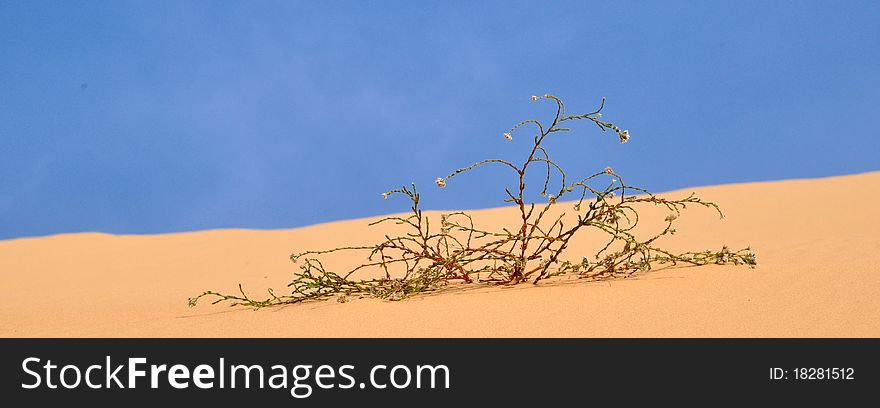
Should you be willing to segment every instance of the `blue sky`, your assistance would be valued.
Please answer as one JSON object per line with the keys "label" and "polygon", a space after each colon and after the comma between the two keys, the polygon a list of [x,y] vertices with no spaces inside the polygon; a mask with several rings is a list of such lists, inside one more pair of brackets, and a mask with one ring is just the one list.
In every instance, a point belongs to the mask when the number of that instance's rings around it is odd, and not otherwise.
{"label": "blue sky", "polygon": [[484,169],[453,180],[444,191],[432,186],[433,179],[482,158],[523,159],[528,133],[508,143],[500,135],[518,120],[551,116],[552,105],[531,103],[528,96],[548,92],[564,98],[571,111],[589,112],[606,96],[605,118],[631,131],[634,138],[624,146],[592,126],[582,126],[549,142],[550,153],[573,175],[588,175],[610,164],[632,184],[659,191],[697,185],[824,176],[880,170],[880,3],[874,1],[829,3],[816,1],[566,2],[235,2],[119,1],[49,2],[0,0],[0,239],[68,232],[155,233],[217,228],[283,228],[408,210],[404,200],[381,200],[381,192],[415,181],[421,188],[426,209],[478,208],[500,206],[506,181],[501,170]]}

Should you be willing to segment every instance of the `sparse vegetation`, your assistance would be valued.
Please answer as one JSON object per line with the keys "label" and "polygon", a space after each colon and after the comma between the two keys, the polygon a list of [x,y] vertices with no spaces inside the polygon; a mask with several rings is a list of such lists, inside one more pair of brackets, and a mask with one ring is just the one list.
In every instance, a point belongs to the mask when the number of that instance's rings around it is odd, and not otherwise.
{"label": "sparse vegetation", "polygon": [[[255,299],[248,296],[240,285],[238,295],[207,291],[189,300],[192,307],[202,298],[256,308],[332,298],[345,302],[352,296],[368,296],[396,300],[439,288],[452,282],[504,284],[537,283],[552,276],[568,274],[587,279],[602,279],[624,277],[651,269],[653,264],[726,264],[756,266],[756,258],[750,249],[675,253],[661,248],[656,243],[659,238],[676,232],[674,225],[680,213],[689,205],[705,206],[723,216],[719,207],[692,194],[684,198],[674,200],[658,197],[643,189],[626,185],[621,177],[610,167],[584,178],[571,181],[560,165],[552,160],[544,142],[555,133],[571,131],[565,125],[590,121],[604,132],[612,130],[622,144],[630,139],[630,133],[603,119],[604,98],[596,111],[579,115],[567,115],[563,101],[552,95],[532,96],[534,102],[546,100],[556,104],[556,114],[549,126],[537,120],[523,120],[502,135],[504,139],[511,140],[526,127],[533,127],[536,131],[528,156],[521,164],[499,159],[483,160],[436,179],[435,184],[442,189],[452,179],[484,165],[503,166],[511,171],[516,188],[504,188],[507,197],[504,201],[516,207],[519,213],[514,226],[496,231],[485,230],[476,226],[472,217],[462,211],[442,215],[438,229],[433,229],[420,207],[420,196],[415,184],[386,192],[383,197],[404,196],[412,203],[409,216],[392,216],[378,220],[370,225],[393,223],[407,228],[408,232],[395,236],[386,235],[384,240],[374,245],[344,247],[295,253],[290,258],[300,266],[284,295],[269,289],[267,298]],[[635,229],[640,221],[637,209],[641,205],[664,206],[669,212],[662,229],[644,238],[638,238]],[[365,262],[342,274],[327,270],[320,259],[342,251],[361,251],[365,253]],[[604,243],[596,253],[574,260],[566,256],[572,238],[590,232],[601,235]],[[540,171],[544,180],[539,194],[548,201],[537,205],[526,198],[526,175],[531,171]],[[550,216],[551,210],[570,197],[575,199],[573,206],[574,217],[566,217],[566,213]],[[359,279],[356,275],[370,268],[377,268],[383,276],[371,279]]]}

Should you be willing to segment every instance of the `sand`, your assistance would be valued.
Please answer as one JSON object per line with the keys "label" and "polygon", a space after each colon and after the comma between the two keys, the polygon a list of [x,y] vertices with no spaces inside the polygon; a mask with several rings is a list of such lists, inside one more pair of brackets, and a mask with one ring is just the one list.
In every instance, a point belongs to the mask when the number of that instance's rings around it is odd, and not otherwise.
{"label": "sand", "polygon": [[[560,279],[538,285],[465,288],[461,286],[399,302],[360,298],[347,303],[329,301],[255,310],[204,303],[190,309],[186,298],[206,290],[235,291],[239,282],[256,298],[268,287],[283,288],[295,267],[287,257],[294,250],[369,243],[385,231],[365,226],[370,219],[345,221],[287,230],[220,230],[144,236],[124,236],[88,233],[0,241],[0,297],[0,337],[638,337],[880,337],[880,218],[876,204],[880,198],[880,172],[849,176],[703,187],[662,194],[672,198],[694,192],[721,205],[727,215],[723,221],[707,209],[689,209],[678,222],[678,235],[664,238],[663,244],[679,251],[751,246],[758,255],[759,267],[716,266],[663,268],[633,278],[600,282]],[[509,223],[516,214],[508,208],[474,211],[476,221],[485,224]],[[355,262],[360,253],[334,258],[340,262]],[[572,246],[572,253],[578,253],[591,243],[584,241]],[[663,218],[664,211],[648,209],[649,216]]]}

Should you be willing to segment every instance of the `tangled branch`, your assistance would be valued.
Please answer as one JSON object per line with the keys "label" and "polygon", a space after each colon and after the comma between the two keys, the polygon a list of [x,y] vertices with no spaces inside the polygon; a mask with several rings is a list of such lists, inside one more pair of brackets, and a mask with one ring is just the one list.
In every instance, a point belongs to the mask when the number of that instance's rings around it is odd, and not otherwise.
{"label": "tangled branch", "polygon": [[[680,199],[665,199],[640,188],[626,185],[622,177],[609,167],[588,177],[572,182],[560,165],[552,160],[543,142],[553,133],[571,131],[564,123],[588,120],[604,131],[613,131],[622,144],[630,139],[629,131],[603,120],[604,97],[596,111],[580,115],[566,115],[564,101],[552,95],[532,96],[532,101],[549,100],[556,104],[556,114],[548,126],[537,120],[528,120],[518,123],[502,136],[511,141],[514,133],[530,124],[537,130],[529,154],[521,165],[502,159],[483,160],[434,180],[438,187],[445,187],[450,179],[485,165],[499,165],[513,170],[517,187],[512,191],[505,187],[506,202],[514,204],[519,212],[515,227],[494,231],[477,228],[471,216],[462,212],[441,215],[440,229],[434,230],[420,208],[420,196],[414,184],[383,193],[384,198],[399,195],[406,196],[411,203],[409,216],[388,216],[369,225],[392,223],[405,227],[407,232],[396,236],[386,235],[384,240],[374,245],[341,247],[293,254],[290,260],[300,264],[286,294],[279,296],[269,288],[267,297],[259,299],[250,298],[239,284],[239,294],[226,294],[208,291],[188,300],[191,307],[207,296],[217,303],[225,302],[257,308],[337,297],[339,301],[347,301],[350,296],[370,296],[384,299],[397,300],[436,289],[456,281],[466,283],[482,282],[511,285],[526,282],[537,283],[552,276],[572,274],[584,279],[602,279],[622,277],[650,270],[654,264],[688,264],[693,265],[724,264],[756,266],[755,254],[748,248],[732,252],[726,246],[717,251],[674,253],[657,246],[658,238],[676,233],[675,222],[688,205],[701,206],[715,211],[723,218],[720,207],[693,194]],[[669,211],[663,229],[645,238],[637,237],[635,230],[640,221],[637,206],[646,204],[665,207]],[[602,237],[604,245],[595,253],[576,262],[564,257],[572,239],[589,231]],[[366,253],[365,262],[341,274],[326,269],[320,259],[344,251],[358,251]],[[526,175],[534,168],[544,176],[540,195],[547,198],[547,203],[540,206],[526,200]],[[558,202],[569,197],[575,198],[573,221],[564,212],[555,217],[547,217]],[[364,269],[377,269],[383,276],[371,279],[358,279],[354,276]],[[554,180],[559,180],[559,189],[551,193],[549,189]]]}

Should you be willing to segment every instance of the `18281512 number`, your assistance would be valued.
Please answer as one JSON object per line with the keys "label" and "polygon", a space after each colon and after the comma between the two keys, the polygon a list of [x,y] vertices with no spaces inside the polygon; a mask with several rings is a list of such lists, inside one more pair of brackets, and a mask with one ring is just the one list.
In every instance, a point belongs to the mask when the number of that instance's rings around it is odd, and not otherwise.
{"label": "18281512 number", "polygon": [[799,380],[854,380],[854,368],[811,368],[797,368],[793,369],[794,379]]}

